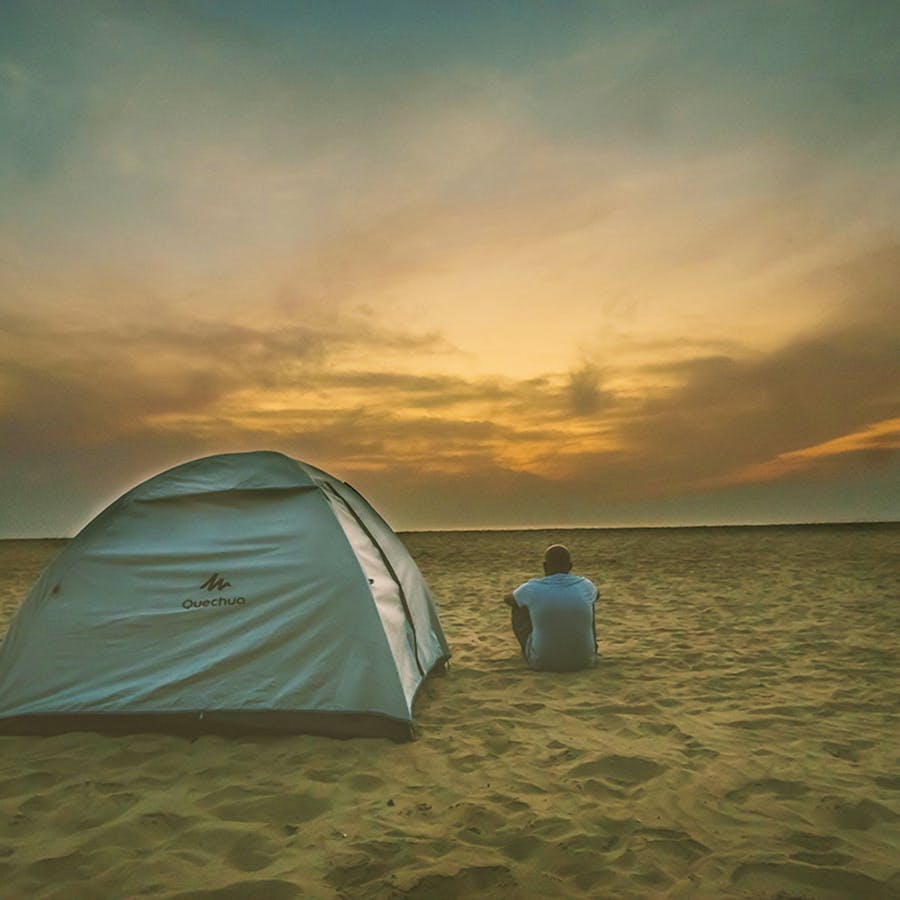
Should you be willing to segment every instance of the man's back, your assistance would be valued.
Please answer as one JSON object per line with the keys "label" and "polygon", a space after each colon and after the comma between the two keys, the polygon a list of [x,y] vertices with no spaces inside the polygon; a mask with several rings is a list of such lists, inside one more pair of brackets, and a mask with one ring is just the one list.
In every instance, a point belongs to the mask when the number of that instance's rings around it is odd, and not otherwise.
{"label": "man's back", "polygon": [[512,592],[516,604],[527,609],[531,619],[532,631],[524,647],[524,653],[530,668],[560,671],[580,669],[591,665],[595,659],[594,616],[594,602],[598,591],[589,579],[567,573],[561,572],[529,580]]}

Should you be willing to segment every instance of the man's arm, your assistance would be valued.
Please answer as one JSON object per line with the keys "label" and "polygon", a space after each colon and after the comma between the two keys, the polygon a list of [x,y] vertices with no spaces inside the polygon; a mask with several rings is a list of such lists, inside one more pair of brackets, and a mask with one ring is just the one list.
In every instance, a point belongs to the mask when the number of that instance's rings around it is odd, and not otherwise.
{"label": "man's arm", "polygon": [[515,609],[518,605],[512,592],[510,592],[504,596],[503,601],[505,604]]}

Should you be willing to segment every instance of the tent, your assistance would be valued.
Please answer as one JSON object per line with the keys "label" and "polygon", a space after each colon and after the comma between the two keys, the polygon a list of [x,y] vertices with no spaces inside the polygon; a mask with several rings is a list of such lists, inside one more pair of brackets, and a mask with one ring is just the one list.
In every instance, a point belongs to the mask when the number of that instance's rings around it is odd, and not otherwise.
{"label": "tent", "polygon": [[50,732],[75,729],[305,732],[340,736],[369,735],[411,738],[413,698],[429,672],[442,668],[450,654],[429,588],[397,535],[354,488],[316,468],[272,451],[216,455],[179,465],[134,487],[87,525],[46,568],[15,615],[0,649],[0,732]]}

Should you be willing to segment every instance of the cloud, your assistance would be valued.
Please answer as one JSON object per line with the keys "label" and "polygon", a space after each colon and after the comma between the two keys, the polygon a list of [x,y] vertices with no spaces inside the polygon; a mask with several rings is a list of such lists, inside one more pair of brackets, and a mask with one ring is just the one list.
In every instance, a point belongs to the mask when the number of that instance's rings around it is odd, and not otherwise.
{"label": "cloud", "polygon": [[850,455],[862,456],[869,465],[883,465],[900,456],[900,417],[870,425],[857,432],[844,435],[817,445],[783,453],[766,462],[752,465],[724,480],[724,484],[767,482],[788,477],[799,472],[822,471],[833,475],[835,461]]}
{"label": "cloud", "polygon": [[841,302],[835,305],[833,315],[815,331],[766,353],[705,357],[656,365],[652,372],[671,381],[674,387],[650,395],[621,422],[623,439],[639,458],[651,455],[658,485],[681,489],[781,477],[788,461],[795,471],[811,466],[840,446],[843,454],[869,449],[864,435],[879,434],[900,412],[900,300],[893,286],[900,282],[900,252],[894,247],[861,257],[833,271],[829,283],[841,292]]}
{"label": "cloud", "polygon": [[585,364],[569,373],[568,392],[572,413],[577,416],[584,416],[595,414],[610,403],[612,397],[601,388],[601,374],[597,368],[589,364]]}
{"label": "cloud", "polygon": [[[651,363],[639,352],[630,368],[601,369],[590,363],[533,378],[420,372],[417,353],[434,362],[446,348],[440,335],[391,329],[373,313],[348,312],[296,322],[289,316],[252,325],[167,312],[162,318],[50,323],[23,311],[5,313],[0,324],[0,373],[5,395],[0,445],[8,469],[52,461],[66,471],[83,471],[106,484],[115,472],[126,484],[153,464],[218,451],[275,447],[394,495],[414,479],[427,495],[431,478],[459,517],[466,497],[474,515],[482,492],[500,512],[504,485],[527,485],[530,501],[507,492],[508,507],[522,516],[522,503],[534,502],[547,514],[569,508],[589,520],[591,498],[618,505],[792,479],[817,471],[837,479],[850,460],[894,453],[894,426],[900,411],[900,308],[891,287],[900,281],[900,254],[889,248],[822,274],[839,299],[817,330],[766,352],[746,348],[725,353],[661,357]],[[631,386],[610,391],[605,383]],[[461,495],[450,502],[454,482]],[[651,341],[656,355],[667,348]]]}
{"label": "cloud", "polygon": [[[270,445],[356,476],[414,517],[415,506],[452,509],[454,522],[513,509],[521,522],[571,514],[586,522],[604,505],[795,484],[806,476],[837,480],[854,465],[893,453],[889,424],[897,419],[898,250],[893,244],[863,258],[859,250],[895,238],[900,189],[895,173],[896,117],[889,116],[898,61],[890,37],[897,13],[826,5],[773,4],[752,13],[674,7],[663,14],[587,7],[568,13],[478,11],[471,16],[401,15],[376,31],[323,8],[201,11],[177,6],[67,7],[50,17],[21,4],[0,10],[0,130],[13,136],[0,154],[0,443],[10,491],[32,478],[50,507],[80,478],[109,491],[188,455]],[[28,491],[10,509],[29,509]]]}
{"label": "cloud", "polygon": [[144,427],[156,416],[199,414],[214,420],[227,398],[237,392],[309,388],[310,374],[326,369],[330,361],[344,354],[366,354],[374,349],[401,348],[408,353],[432,347],[434,342],[426,336],[388,332],[376,323],[360,322],[358,317],[328,325],[284,322],[270,329],[177,316],[158,322],[101,323],[95,320],[79,328],[55,326],[21,313],[6,313],[0,322],[0,372],[7,388],[2,435],[21,450],[37,450],[48,437],[83,445],[99,444],[116,434]]}

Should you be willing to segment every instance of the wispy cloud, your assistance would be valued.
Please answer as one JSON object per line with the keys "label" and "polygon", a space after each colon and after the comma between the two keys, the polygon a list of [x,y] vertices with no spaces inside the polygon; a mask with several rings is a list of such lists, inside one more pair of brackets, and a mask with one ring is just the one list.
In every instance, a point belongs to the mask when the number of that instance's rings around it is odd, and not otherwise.
{"label": "wispy cloud", "polygon": [[780,454],[771,460],[749,466],[731,476],[714,483],[718,486],[773,481],[802,472],[822,470],[829,471],[836,459],[854,455],[865,455],[873,465],[884,463],[900,454],[900,419],[896,418],[872,424],[855,433],[847,434],[820,444]]}
{"label": "wispy cloud", "polygon": [[[639,470],[674,489],[737,472],[856,432],[894,415],[898,399],[892,386],[900,382],[897,310],[861,294],[843,305],[840,319],[823,325],[819,332],[767,353],[689,358],[603,373],[591,363],[530,379],[405,372],[401,360],[443,349],[441,336],[389,330],[361,314],[306,325],[288,321],[265,327],[169,317],[162,323],[54,328],[21,312],[4,318],[7,395],[6,424],[21,436],[31,432],[36,447],[52,426],[57,439],[89,445],[130,429],[180,429],[223,438],[322,434],[318,443],[340,458],[368,456],[370,466],[414,462],[435,469],[457,468],[462,446],[469,446],[507,466],[550,476],[591,477],[594,470]],[[604,381],[629,381],[646,382],[641,391],[609,390]],[[365,433],[362,452],[350,454]],[[367,357],[379,367],[359,367]],[[871,270],[871,258],[859,263]]]}
{"label": "wispy cloud", "polygon": [[615,14],[601,4],[509,14],[483,3],[462,14],[397,6],[374,31],[325,7],[64,6],[52,13],[21,3],[0,11],[0,168],[0,438],[9,528],[35,504],[63,503],[71,519],[92,500],[190,455],[271,445],[363,481],[414,522],[594,521],[600,506],[782,486],[858,459],[890,455],[898,409],[897,215],[900,199],[896,152],[894,11],[826,5],[772,4],[750,11],[679,4],[650,14],[636,6]]}

